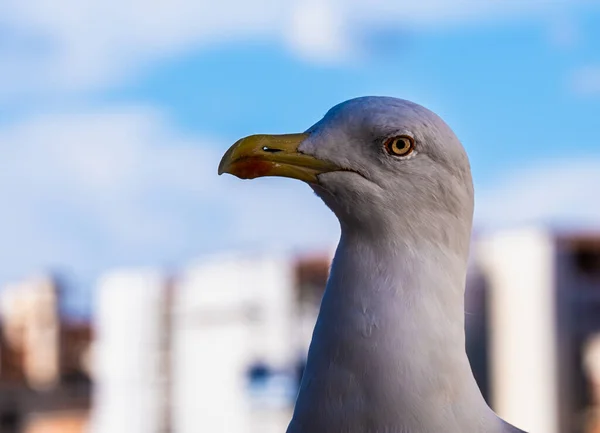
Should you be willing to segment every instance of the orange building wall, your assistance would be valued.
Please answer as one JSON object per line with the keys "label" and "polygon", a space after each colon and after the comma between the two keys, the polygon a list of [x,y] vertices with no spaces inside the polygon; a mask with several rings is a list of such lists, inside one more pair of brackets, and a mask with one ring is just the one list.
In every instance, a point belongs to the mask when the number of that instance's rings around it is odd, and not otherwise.
{"label": "orange building wall", "polygon": [[26,425],[24,432],[27,433],[87,433],[88,413],[62,413],[60,414],[49,414],[34,416]]}

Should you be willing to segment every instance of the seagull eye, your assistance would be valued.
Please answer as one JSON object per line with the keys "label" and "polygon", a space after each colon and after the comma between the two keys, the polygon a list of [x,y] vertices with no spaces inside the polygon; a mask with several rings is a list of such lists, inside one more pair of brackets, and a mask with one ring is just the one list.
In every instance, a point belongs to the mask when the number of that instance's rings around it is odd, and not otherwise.
{"label": "seagull eye", "polygon": [[394,137],[386,139],[384,143],[385,148],[387,152],[391,155],[396,156],[406,156],[410,154],[414,149],[414,139],[409,136],[404,135],[402,136]]}

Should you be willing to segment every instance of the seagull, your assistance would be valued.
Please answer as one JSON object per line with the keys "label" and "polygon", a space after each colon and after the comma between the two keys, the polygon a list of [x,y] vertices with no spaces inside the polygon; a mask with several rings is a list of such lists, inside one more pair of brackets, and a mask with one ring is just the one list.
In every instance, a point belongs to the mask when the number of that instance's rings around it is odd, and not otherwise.
{"label": "seagull", "polygon": [[254,135],[241,139],[228,149],[220,162],[218,174],[228,173],[243,179],[271,176],[294,178],[307,183],[336,216],[340,223],[341,233],[309,349],[306,366],[287,433],[525,433],[496,415],[484,400],[473,375],[465,350],[464,315],[464,294],[473,214],[474,194],[469,161],[463,146],[448,125],[433,112],[413,102],[391,97],[368,96],[348,100],[330,109],[322,119],[303,133],[276,135]]}

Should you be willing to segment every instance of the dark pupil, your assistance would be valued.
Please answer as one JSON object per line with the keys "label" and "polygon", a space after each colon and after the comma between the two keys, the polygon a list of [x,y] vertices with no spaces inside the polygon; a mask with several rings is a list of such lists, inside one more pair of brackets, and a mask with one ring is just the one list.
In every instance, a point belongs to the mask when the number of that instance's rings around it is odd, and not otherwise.
{"label": "dark pupil", "polygon": [[405,140],[401,139],[398,139],[396,142],[396,146],[399,151],[403,151],[406,147],[406,143]]}

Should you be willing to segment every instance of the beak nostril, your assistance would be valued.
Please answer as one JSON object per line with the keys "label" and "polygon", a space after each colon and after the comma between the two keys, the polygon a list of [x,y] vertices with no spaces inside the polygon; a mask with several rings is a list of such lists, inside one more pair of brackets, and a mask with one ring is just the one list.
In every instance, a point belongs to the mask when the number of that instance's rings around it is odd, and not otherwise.
{"label": "beak nostril", "polygon": [[262,149],[264,152],[271,153],[275,153],[282,152],[282,150],[281,149],[271,148],[267,146],[263,146]]}

